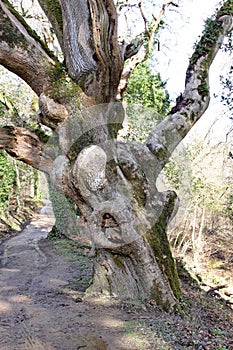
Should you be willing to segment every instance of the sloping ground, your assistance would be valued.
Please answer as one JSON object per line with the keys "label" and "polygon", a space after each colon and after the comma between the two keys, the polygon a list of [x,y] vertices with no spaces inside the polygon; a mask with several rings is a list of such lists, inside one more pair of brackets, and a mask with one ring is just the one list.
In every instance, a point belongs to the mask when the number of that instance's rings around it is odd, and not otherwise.
{"label": "sloping ground", "polygon": [[53,224],[52,210],[48,207],[43,209],[19,235],[4,242],[0,247],[0,350],[75,350],[79,349],[90,350],[118,350],[189,349],[228,350],[233,349],[233,311],[215,295],[207,294],[199,289],[192,281],[184,269],[180,269],[184,293],[181,309],[173,314],[167,314],[157,309],[152,300],[146,305],[123,303],[108,298],[84,297],[84,292],[90,281],[92,269],[92,261],[88,258],[89,248],[81,246],[68,240],[50,241],[46,239],[39,240],[46,237]]}
{"label": "sloping ground", "polygon": [[89,252],[89,248],[72,250],[72,246],[67,240],[55,243],[47,240],[39,241],[41,238],[45,238],[53,223],[53,216],[50,208],[46,208],[32,220],[30,224],[18,235],[4,242],[1,248],[0,283],[0,350],[23,350],[27,349],[44,350],[58,349],[63,350],[68,350],[85,348],[87,350],[102,350],[106,349],[104,338],[108,344],[108,349],[114,350],[131,348],[123,346],[124,324],[126,314],[107,299],[101,300],[90,298],[83,301],[82,297],[91,277],[92,269],[92,263],[84,254]]}
{"label": "sloping ground", "polygon": [[33,217],[35,212],[41,205],[40,200],[34,199],[30,197],[26,196],[20,201],[20,208],[17,201],[13,195],[10,203],[8,207],[3,211],[1,207],[0,214],[0,244],[4,240],[12,236],[17,232],[19,233]]}

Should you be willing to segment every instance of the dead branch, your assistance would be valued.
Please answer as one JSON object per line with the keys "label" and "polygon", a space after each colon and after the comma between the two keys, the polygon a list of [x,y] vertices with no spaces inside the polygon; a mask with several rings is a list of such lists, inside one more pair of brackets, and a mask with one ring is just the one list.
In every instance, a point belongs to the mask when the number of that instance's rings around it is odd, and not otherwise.
{"label": "dead branch", "polygon": [[7,126],[0,129],[0,149],[4,149],[8,154],[21,161],[32,166],[37,169],[47,173],[49,172],[52,162],[52,160],[45,150],[44,145],[39,139],[38,136],[31,131],[25,128],[11,126]]}

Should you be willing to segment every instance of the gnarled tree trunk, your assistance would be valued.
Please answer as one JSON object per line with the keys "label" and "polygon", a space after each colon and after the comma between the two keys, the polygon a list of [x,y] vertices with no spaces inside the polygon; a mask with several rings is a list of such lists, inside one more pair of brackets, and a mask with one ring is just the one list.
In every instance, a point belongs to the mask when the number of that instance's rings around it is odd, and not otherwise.
{"label": "gnarled tree trunk", "polygon": [[123,90],[120,84],[125,59],[131,57],[126,51],[128,47],[117,42],[117,13],[112,0],[63,0],[54,2],[43,0],[39,1],[53,26],[65,58],[65,68],[30,29],[19,15],[14,10],[7,0],[0,0],[0,63],[24,79],[38,95],[40,108],[39,122],[53,130],[53,136],[46,144],[37,132],[24,128],[9,126],[0,129],[0,148],[4,148],[11,155],[47,173],[56,189],[74,202],[80,214],[77,218],[80,233],[90,237],[95,258],[92,292],[110,293],[120,298],[153,299],[163,308],[169,310],[176,304],[181,294],[176,268],[171,253],[166,233],[167,224],[176,211],[178,202],[175,193],[171,191],[160,193],[156,187],[156,179],[177,145],[206,110],[209,102],[208,70],[226,33],[231,29],[232,15],[231,0],[226,1],[210,24],[211,40],[204,34],[196,48],[188,68],[184,93],[170,113],[151,133],[145,143],[123,143],[117,140],[117,134],[122,125],[124,117],[124,110],[120,101],[116,99],[119,85],[121,94]]}

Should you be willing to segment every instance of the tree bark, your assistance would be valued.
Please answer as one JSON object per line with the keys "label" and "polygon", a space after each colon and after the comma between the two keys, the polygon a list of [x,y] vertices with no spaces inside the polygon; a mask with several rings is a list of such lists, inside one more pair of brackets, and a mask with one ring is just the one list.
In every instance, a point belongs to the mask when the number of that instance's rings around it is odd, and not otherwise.
{"label": "tree bark", "polygon": [[16,13],[7,0],[0,0],[0,26],[1,30],[0,35],[0,63],[8,69],[20,77],[39,95],[45,87],[51,85],[49,70],[52,74],[55,63],[55,58],[49,50],[45,46],[36,34],[26,23],[20,15]]}
{"label": "tree bark", "polygon": [[[13,156],[49,174],[51,182],[56,189],[74,202],[78,213],[77,222],[79,226],[79,233],[89,237],[92,243],[92,253],[96,256],[92,292],[107,293],[120,298],[131,299],[155,300],[162,309],[171,310],[176,304],[181,294],[175,263],[172,257],[166,233],[166,228],[169,221],[176,213],[178,202],[175,192],[169,191],[160,194],[156,187],[156,179],[177,145],[208,107],[209,99],[208,75],[210,65],[216,54],[226,33],[232,28],[232,11],[231,0],[225,1],[208,30],[214,35],[209,39],[208,32],[204,33],[192,56],[186,77],[185,91],[166,119],[155,128],[149,136],[145,144],[137,143],[122,143],[117,140],[117,134],[124,118],[124,109],[116,97],[124,62],[124,53],[117,41],[117,15],[113,0],[85,0],[77,2],[73,0],[60,1],[61,9],[55,1],[58,11],[62,16],[62,28],[51,15],[51,9],[48,1],[40,1],[56,29],[66,61],[66,69],[48,51],[6,0],[0,0],[0,50],[0,63],[23,78],[39,96],[40,113],[39,122],[53,130],[53,136],[46,145],[34,132],[25,128],[7,127],[0,129],[0,148],[4,148]],[[76,233],[72,232],[71,237],[76,238]]]}
{"label": "tree bark", "polygon": [[161,167],[166,164],[170,156],[179,143],[187,134],[192,127],[200,118],[204,113],[208,107],[210,99],[209,88],[209,68],[221,46],[225,37],[232,29],[232,19],[233,13],[231,0],[225,2],[221,9],[218,12],[215,20],[211,20],[205,30],[205,32],[197,45],[195,50],[190,60],[186,74],[185,89],[182,95],[177,99],[177,103],[172,109],[168,116],[153,130],[146,141],[147,146],[161,161]]}
{"label": "tree bark", "polygon": [[0,128],[0,149],[3,149],[7,151],[7,153],[16,159],[20,160],[32,166],[36,169],[40,170],[46,173],[48,173],[52,164],[53,159],[52,159],[50,154],[43,149],[44,148],[42,143],[36,134],[25,128],[9,126],[5,126],[7,127]]}
{"label": "tree bark", "polygon": [[54,1],[46,0],[38,0],[39,3],[49,20],[55,33],[63,53],[64,53],[64,49],[63,30],[63,23],[61,6],[59,0],[52,0]]}

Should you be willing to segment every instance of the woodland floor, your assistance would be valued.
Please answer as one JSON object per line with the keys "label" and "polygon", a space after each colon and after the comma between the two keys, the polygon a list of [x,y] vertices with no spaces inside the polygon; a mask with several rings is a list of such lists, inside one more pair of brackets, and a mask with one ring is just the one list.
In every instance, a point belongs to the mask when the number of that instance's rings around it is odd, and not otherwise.
{"label": "woodland floor", "polygon": [[164,349],[233,350],[233,311],[230,304],[219,297],[213,290],[208,293],[200,289],[196,282],[192,280],[186,270],[180,266],[179,270],[183,292],[183,297],[180,310],[172,314],[164,313],[155,306],[152,299],[146,306],[139,303],[120,303],[114,299],[84,296],[84,292],[90,282],[92,270],[92,261],[88,258],[89,248],[65,239],[54,241],[45,239],[53,224],[53,216],[50,208],[46,207],[34,217],[29,225],[18,235],[2,242],[0,246],[0,350],[76,350],[80,349],[89,350],[141,350]]}

